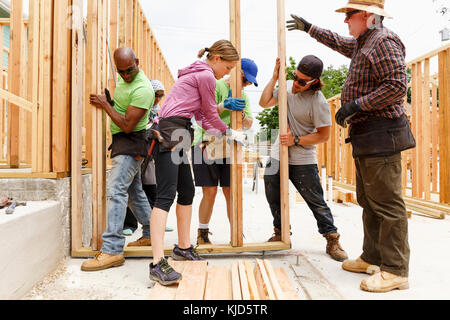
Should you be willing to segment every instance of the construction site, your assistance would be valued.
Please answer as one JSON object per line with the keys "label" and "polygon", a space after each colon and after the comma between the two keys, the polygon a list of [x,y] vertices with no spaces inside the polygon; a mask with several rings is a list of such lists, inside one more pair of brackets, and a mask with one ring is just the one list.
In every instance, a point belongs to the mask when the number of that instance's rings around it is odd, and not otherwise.
{"label": "construction site", "polygon": [[[147,0],[0,0],[0,50],[2,57],[0,84],[0,233],[0,300],[289,300],[448,300],[450,296],[450,279],[443,270],[450,264],[450,134],[450,44],[430,49],[428,53],[406,62],[411,72],[408,86],[411,102],[405,96],[405,108],[417,146],[402,153],[402,192],[407,210],[409,226],[410,263],[409,290],[395,290],[381,295],[360,290],[360,282],[368,275],[345,272],[338,261],[332,260],[325,252],[325,241],[307,204],[290,181],[288,147],[280,146],[281,241],[266,242],[273,232],[273,219],[264,193],[264,171],[271,152],[270,144],[251,141],[247,146],[233,145],[231,172],[231,219],[227,219],[227,203],[220,193],[217,198],[210,227],[212,244],[199,245],[196,249],[205,261],[168,261],[184,277],[178,285],[164,286],[149,280],[149,267],[153,254],[152,246],[124,248],[125,264],[121,267],[90,273],[81,271],[82,262],[95,256],[102,249],[102,236],[107,226],[107,187],[113,162],[108,148],[112,144],[111,119],[103,110],[90,106],[90,94],[103,94],[106,87],[113,95],[119,77],[112,56],[117,48],[131,47],[140,61],[139,68],[151,79],[157,79],[164,85],[167,97],[177,80],[150,24],[141,4]],[[361,254],[364,228],[356,192],[356,170],[352,155],[352,145],[345,142],[350,132],[332,121],[330,140],[317,146],[318,167],[325,200],[332,212],[341,237],[340,242],[352,260]],[[273,0],[277,16],[278,58],[286,62],[286,21],[289,17],[284,0]],[[241,52],[241,0],[229,0],[230,42]],[[197,215],[202,197],[202,188],[196,188],[190,234],[194,245],[197,232]],[[288,132],[287,97],[279,96],[279,129],[282,134]],[[177,242],[177,230],[164,234],[165,254],[169,256]],[[231,71],[231,88],[234,95],[242,90],[239,79],[241,65]],[[328,100],[332,120],[341,107],[341,94]],[[231,127],[240,130],[242,126],[241,113],[231,112]],[[168,215],[167,226],[178,227],[174,207]],[[281,91],[286,88],[286,72],[282,67],[278,84]],[[142,226],[126,239],[127,244],[140,238]],[[259,67],[272,69],[272,65]]]}

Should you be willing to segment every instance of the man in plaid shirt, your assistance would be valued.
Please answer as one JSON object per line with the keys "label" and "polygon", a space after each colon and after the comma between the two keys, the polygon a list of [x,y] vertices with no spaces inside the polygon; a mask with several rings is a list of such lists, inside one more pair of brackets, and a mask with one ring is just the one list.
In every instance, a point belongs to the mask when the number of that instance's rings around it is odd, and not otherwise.
{"label": "man in plaid shirt", "polygon": [[383,26],[382,22],[385,17],[390,17],[384,10],[384,0],[350,0],[346,6],[336,11],[346,13],[345,21],[348,25],[351,37],[343,37],[331,31],[320,28],[295,15],[291,15],[294,20],[288,21],[288,29],[304,31],[321,43],[351,59],[348,76],[342,90],[342,106],[336,115],[336,123],[345,128],[350,123],[350,139],[352,143],[356,169],[358,202],[363,208],[364,241],[362,254],[358,259],[345,261],[342,265],[344,270],[371,274],[372,276],[362,281],[360,286],[364,291],[379,292],[386,292],[396,289],[409,289],[408,277],[410,248],[408,242],[408,226],[407,215],[402,193],[401,151],[414,147],[415,144],[403,106],[404,100],[407,93],[407,76],[405,58],[405,47],[397,35]]}

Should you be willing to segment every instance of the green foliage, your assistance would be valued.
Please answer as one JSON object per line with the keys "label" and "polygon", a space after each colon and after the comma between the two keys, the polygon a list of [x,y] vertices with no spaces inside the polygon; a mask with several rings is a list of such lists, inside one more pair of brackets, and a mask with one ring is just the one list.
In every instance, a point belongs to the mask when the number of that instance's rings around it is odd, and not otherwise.
{"label": "green foliage", "polygon": [[343,65],[339,69],[334,69],[331,64],[322,74],[322,79],[325,84],[325,86],[322,91],[327,100],[341,93],[342,92],[342,88],[344,84],[348,74],[348,70],[347,66]]}

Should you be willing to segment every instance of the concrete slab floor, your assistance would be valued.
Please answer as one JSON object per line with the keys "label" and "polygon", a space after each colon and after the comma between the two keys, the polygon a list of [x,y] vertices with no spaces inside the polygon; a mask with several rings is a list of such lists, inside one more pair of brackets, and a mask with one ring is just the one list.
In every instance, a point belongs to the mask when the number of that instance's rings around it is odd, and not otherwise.
{"label": "concrete slab floor", "polygon": [[[445,272],[450,262],[450,219],[438,220],[414,215],[409,221],[409,240],[411,249],[410,272],[410,289],[380,294],[365,292],[359,289],[360,282],[369,275],[349,273],[341,269],[341,263],[332,260],[325,252],[326,240],[318,233],[316,221],[305,203],[295,203],[295,189],[291,189],[291,204],[292,250],[281,252],[207,256],[210,265],[230,263],[235,260],[263,258],[270,259],[275,267],[284,266],[293,281],[301,297],[307,299],[395,300],[400,299],[450,299],[450,278]],[[111,300],[146,300],[151,290],[148,275],[148,268],[151,258],[128,258],[124,266],[112,269],[91,273],[81,272],[80,267],[84,259],[74,259],[68,258],[61,263],[60,267],[29,292],[23,300]],[[272,218],[264,193],[263,181],[259,181],[259,194],[252,192],[250,182],[244,184],[244,242],[265,242],[273,233]],[[358,257],[361,253],[363,235],[362,222],[362,209],[358,206],[332,203],[331,208],[335,219],[335,223],[341,235],[341,243],[351,259]],[[219,190],[210,227],[212,242],[217,244],[228,243],[230,233],[224,198]],[[201,189],[197,189],[195,198],[191,228],[191,239],[195,245],[198,222],[198,207],[201,200]],[[166,233],[165,240],[166,245],[177,243],[175,211],[171,210],[167,225],[174,228],[174,232]],[[138,229],[133,236],[127,238],[127,243],[140,237],[142,230]]]}

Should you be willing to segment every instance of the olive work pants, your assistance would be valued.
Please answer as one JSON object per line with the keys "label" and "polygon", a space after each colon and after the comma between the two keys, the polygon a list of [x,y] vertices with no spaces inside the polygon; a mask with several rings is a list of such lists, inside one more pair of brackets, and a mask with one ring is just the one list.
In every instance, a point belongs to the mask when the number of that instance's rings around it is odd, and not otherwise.
{"label": "olive work pants", "polygon": [[363,253],[360,257],[367,263],[380,266],[380,270],[408,278],[409,270],[410,249],[408,241],[408,221],[406,209],[402,194],[402,172],[401,153],[385,157],[373,157],[355,158],[357,198],[358,202],[363,209],[363,222],[364,230]]}

